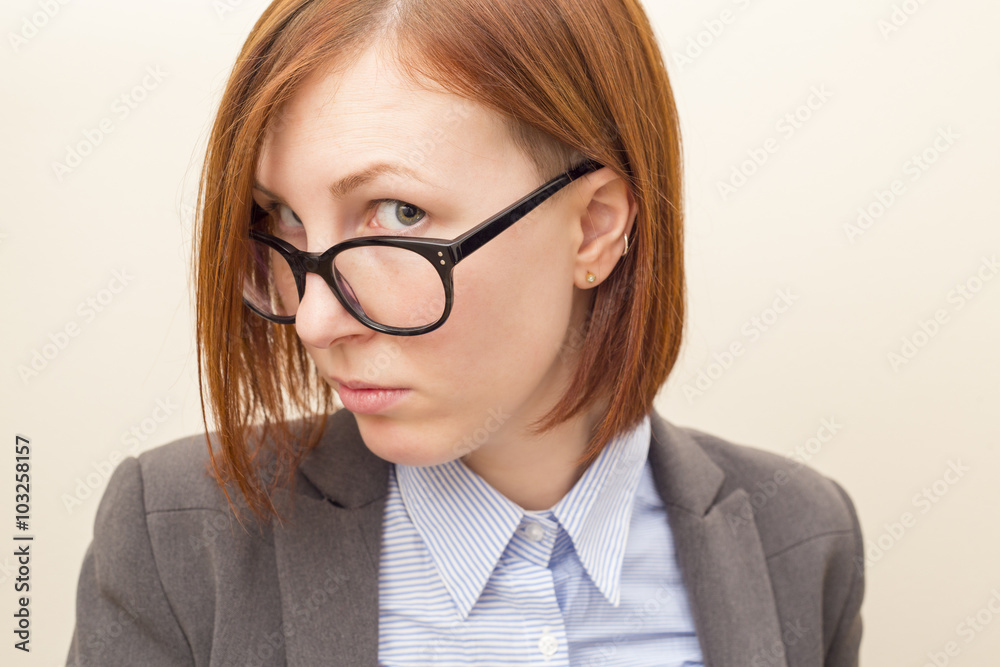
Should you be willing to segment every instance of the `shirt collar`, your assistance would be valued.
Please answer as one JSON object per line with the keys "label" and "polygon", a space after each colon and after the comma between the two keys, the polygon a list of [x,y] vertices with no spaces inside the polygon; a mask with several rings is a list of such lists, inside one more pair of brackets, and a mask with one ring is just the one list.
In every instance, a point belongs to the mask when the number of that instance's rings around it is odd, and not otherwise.
{"label": "shirt collar", "polygon": [[[394,466],[401,497],[414,526],[425,544],[446,589],[453,599],[462,618],[466,618],[481,594],[500,558],[525,515],[523,508],[505,497],[458,459],[443,464],[420,467],[398,464]],[[650,441],[650,419],[647,414],[635,428],[612,439],[568,493],[550,510],[570,537],[578,557],[588,575],[610,604],[617,606],[620,599],[620,577],[636,490],[647,458]]]}

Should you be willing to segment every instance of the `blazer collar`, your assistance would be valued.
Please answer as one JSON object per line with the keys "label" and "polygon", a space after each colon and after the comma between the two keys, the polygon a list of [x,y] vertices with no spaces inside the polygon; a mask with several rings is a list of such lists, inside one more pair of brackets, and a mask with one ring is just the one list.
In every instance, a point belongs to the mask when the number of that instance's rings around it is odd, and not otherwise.
{"label": "blazer collar", "polygon": [[[352,413],[343,409],[329,416],[322,439],[298,469],[306,482],[291,499],[288,491],[278,491],[279,508],[292,499],[294,509],[289,520],[273,531],[285,629],[287,666],[296,667],[322,663],[333,665],[376,665],[378,648],[378,581],[383,512],[388,489],[389,463],[375,456],[365,446]],[[787,667],[768,569],[756,525],[740,513],[749,502],[748,491],[738,487],[724,493],[726,475],[688,431],[664,419],[655,410],[650,413],[651,436],[649,454],[655,484],[665,505],[706,665],[714,667],[736,667],[748,664]]]}
{"label": "blazer collar", "polygon": [[324,433],[317,446],[300,465],[299,470],[323,496],[336,506],[351,509],[361,507],[378,499],[384,499],[388,492],[389,462],[375,456],[363,442],[354,414],[345,409],[341,409],[327,416]]}

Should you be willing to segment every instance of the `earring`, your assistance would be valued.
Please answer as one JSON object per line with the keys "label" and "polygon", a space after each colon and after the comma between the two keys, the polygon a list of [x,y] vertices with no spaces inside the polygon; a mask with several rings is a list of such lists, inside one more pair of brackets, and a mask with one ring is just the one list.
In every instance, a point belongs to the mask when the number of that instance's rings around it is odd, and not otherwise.
{"label": "earring", "polygon": [[629,242],[627,234],[628,233],[624,234],[625,242],[625,248],[623,252],[623,257],[627,255],[629,250]]}
{"label": "earring", "polygon": [[586,278],[587,282],[592,283],[596,280],[596,276],[592,273],[588,271],[586,275]]}

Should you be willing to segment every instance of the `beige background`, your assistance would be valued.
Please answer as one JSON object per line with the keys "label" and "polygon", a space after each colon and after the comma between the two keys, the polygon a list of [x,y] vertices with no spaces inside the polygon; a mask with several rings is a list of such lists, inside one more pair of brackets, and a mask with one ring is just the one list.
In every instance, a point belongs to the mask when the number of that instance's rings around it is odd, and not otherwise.
{"label": "beige background", "polygon": [[[712,2],[647,2],[672,72],[686,143],[690,321],[683,357],[657,403],[668,418],[742,443],[795,455],[843,484],[857,503],[869,548],[864,665],[926,665],[995,666],[1000,650],[1000,602],[999,537],[1000,280],[983,261],[1000,256],[998,94],[1000,5],[989,0],[804,2],[791,0],[716,0]],[[201,430],[187,274],[194,185],[212,115],[235,53],[265,3],[257,1],[6,0],[0,10],[3,215],[0,219],[0,259],[4,317],[0,433],[8,443],[0,462],[0,514],[13,524],[13,442],[17,433],[32,439],[32,654],[14,651],[9,628],[0,655],[3,664],[63,664],[73,623],[76,580],[106,476],[120,458]],[[14,602],[12,527],[0,532],[0,627],[10,628]],[[61,179],[52,165],[66,160],[67,146],[93,140],[97,146]],[[39,374],[23,378],[18,371],[48,344],[50,357]],[[890,205],[867,226],[848,233],[862,206],[879,214],[879,198]],[[903,355],[905,338],[915,345],[904,364],[889,355]],[[724,356],[735,342],[742,354]]]}

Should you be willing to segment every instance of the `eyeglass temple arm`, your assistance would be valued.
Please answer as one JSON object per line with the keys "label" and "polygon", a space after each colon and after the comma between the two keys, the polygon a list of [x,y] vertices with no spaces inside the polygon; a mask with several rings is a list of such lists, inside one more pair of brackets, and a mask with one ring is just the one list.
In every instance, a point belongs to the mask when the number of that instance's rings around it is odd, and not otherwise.
{"label": "eyeglass temple arm", "polygon": [[454,240],[452,248],[453,260],[455,264],[497,236],[568,184],[581,176],[601,168],[603,165],[593,160],[588,159],[545,184],[536,190]]}

